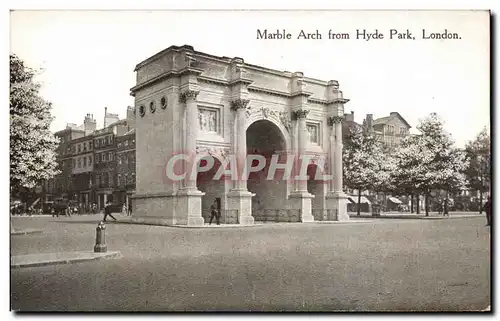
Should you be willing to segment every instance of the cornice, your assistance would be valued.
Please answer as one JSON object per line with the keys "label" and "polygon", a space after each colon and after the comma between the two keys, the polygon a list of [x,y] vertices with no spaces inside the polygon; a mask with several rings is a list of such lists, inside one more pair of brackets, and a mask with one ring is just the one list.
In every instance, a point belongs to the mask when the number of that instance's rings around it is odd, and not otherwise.
{"label": "cornice", "polygon": [[130,89],[132,97],[133,96],[135,96],[135,92],[143,88],[154,84],[165,79],[172,77],[177,77],[186,74],[192,74],[199,75],[204,71],[201,69],[191,67],[187,67],[180,70],[172,70],[165,72],[150,79],[135,86]]}

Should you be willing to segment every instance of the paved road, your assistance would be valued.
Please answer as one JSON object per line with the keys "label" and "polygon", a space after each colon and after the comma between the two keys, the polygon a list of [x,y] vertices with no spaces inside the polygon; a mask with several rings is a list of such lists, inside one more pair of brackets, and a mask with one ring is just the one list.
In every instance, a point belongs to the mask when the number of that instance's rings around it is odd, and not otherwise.
{"label": "paved road", "polygon": [[[439,310],[454,311],[483,309],[490,304],[490,267],[489,228],[484,226],[484,217],[443,220],[379,220],[368,223],[330,224],[270,224],[247,228],[190,229],[109,223],[107,230],[108,249],[122,251],[123,258],[75,264],[11,270],[11,303],[14,310],[77,311],[214,311],[295,311],[326,311]],[[12,255],[40,252],[89,250],[93,247],[95,228],[100,216],[76,216],[69,218],[22,218],[13,220],[14,227],[43,228],[45,233],[11,237]]]}

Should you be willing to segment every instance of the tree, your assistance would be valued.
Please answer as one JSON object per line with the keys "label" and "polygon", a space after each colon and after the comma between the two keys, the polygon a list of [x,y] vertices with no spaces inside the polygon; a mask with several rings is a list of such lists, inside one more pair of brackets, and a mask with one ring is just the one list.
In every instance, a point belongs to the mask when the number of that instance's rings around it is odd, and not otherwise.
{"label": "tree", "polygon": [[426,203],[425,210],[427,216],[429,213],[428,201],[433,189],[458,190],[464,186],[465,178],[464,173],[467,163],[464,153],[456,148],[450,134],[444,130],[444,124],[441,118],[435,113],[433,113],[421,120],[417,128],[421,134],[410,137],[405,140],[395,156],[397,169],[392,176],[391,180],[397,189],[403,191],[411,193],[424,194]]}
{"label": "tree", "polygon": [[[393,156],[395,170],[391,172],[390,179],[392,187],[393,185],[392,195],[410,195],[413,201],[413,196],[417,196],[425,190],[425,186],[430,184],[429,178],[426,174],[428,170],[426,164],[430,163],[432,156],[431,151],[423,146],[424,141],[420,135],[415,136],[409,136],[402,141],[401,145],[396,151]],[[419,212],[419,207],[417,204],[417,215]]]}
{"label": "tree", "polygon": [[344,182],[347,187],[358,190],[357,214],[360,215],[361,192],[364,190],[372,189],[376,187],[381,188],[387,181],[386,177],[380,172],[386,168],[382,163],[384,162],[382,154],[382,143],[374,136],[368,132],[364,132],[358,125],[350,128],[343,151],[344,177]]}
{"label": "tree", "polygon": [[35,71],[25,65],[23,61],[15,55],[10,55],[10,181],[11,195],[19,197],[25,201],[25,196],[44,180],[48,179],[58,174],[55,151],[58,141],[50,131],[49,127],[53,119],[51,115],[51,104],[43,99],[39,93],[40,85],[34,81]]}
{"label": "tree", "polygon": [[490,136],[485,127],[477,136],[474,140],[467,143],[465,150],[467,157],[469,161],[469,165],[466,169],[465,173],[467,180],[468,187],[472,190],[480,192],[480,203],[479,210],[481,214],[482,212],[483,193],[489,190],[491,182],[491,145]]}

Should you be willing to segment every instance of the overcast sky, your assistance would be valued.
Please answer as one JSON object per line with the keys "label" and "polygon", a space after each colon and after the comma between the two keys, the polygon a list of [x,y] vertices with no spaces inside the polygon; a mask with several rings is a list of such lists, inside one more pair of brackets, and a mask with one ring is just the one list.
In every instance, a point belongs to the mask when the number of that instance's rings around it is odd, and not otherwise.
{"label": "overcast sky", "polygon": [[[484,127],[489,125],[489,13],[482,11],[410,11],[330,11],[324,12],[274,11],[72,11],[16,11],[11,14],[11,52],[16,54],[30,66],[45,69],[38,78],[43,84],[42,95],[53,104],[54,121],[52,131],[63,129],[67,123],[81,124],[86,113],[93,113],[98,122],[98,126],[102,126],[105,107],[124,118],[127,106],[135,103],[128,90],[135,85],[134,65],[171,45],[191,44],[195,50],[221,56],[242,57],[246,62],[284,71],[303,71],[305,76],[326,80],[338,80],[346,98],[352,99],[346,106],[346,112],[355,111],[355,121],[361,122],[367,113],[373,113],[375,118],[387,116],[391,111],[397,111],[415,128],[419,119],[434,111],[446,120],[445,126],[461,147]],[[284,29],[293,35],[291,40],[269,40],[257,39],[257,29],[272,31]],[[428,33],[448,31],[459,33],[461,40],[422,40],[422,28]],[[385,36],[382,40],[356,40],[356,29],[372,32],[376,29]],[[416,40],[389,40],[389,29],[398,29],[402,34],[409,28]],[[321,32],[322,40],[295,39],[301,29],[307,32]],[[328,40],[329,29],[337,33],[350,33],[350,40]]]}

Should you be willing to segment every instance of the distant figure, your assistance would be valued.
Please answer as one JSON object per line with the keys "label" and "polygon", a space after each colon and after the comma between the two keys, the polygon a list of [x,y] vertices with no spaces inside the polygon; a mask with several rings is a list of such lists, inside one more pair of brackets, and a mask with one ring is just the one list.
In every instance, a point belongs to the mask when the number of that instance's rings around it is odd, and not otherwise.
{"label": "distant figure", "polygon": [[128,216],[130,216],[132,215],[132,204],[133,203],[129,202],[128,207],[128,214],[127,212]]}
{"label": "distant figure", "polygon": [[438,201],[438,213],[440,216],[443,212],[443,202],[440,198]]}
{"label": "distant figure", "polygon": [[128,211],[127,206],[125,202],[122,207],[122,213],[125,215],[127,215],[127,209]]}
{"label": "distant figure", "polygon": [[214,201],[212,205],[211,206],[211,214],[209,224],[210,226],[214,217],[216,218],[217,225],[220,225],[219,219],[220,217],[218,208],[218,204],[216,199],[214,199]]}
{"label": "distant figure", "polygon": [[105,214],[103,220],[105,223],[106,221],[106,219],[108,215],[116,221],[117,220],[111,213],[111,209],[112,203],[109,201],[108,201],[105,206]]}
{"label": "distant figure", "polygon": [[487,225],[485,226],[491,226],[492,213],[492,209],[491,196],[489,196],[487,200],[487,201],[484,206],[484,210],[486,214],[487,221]]}

